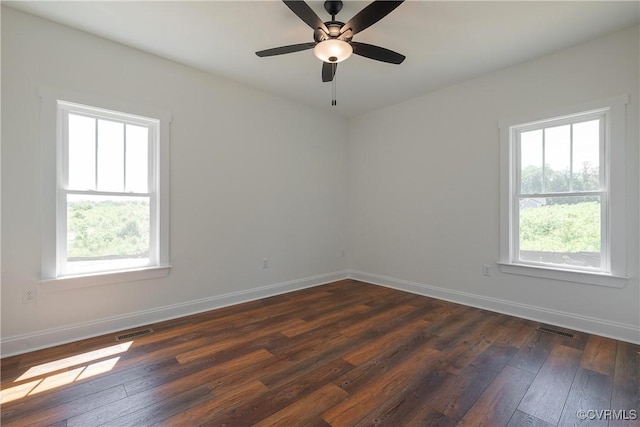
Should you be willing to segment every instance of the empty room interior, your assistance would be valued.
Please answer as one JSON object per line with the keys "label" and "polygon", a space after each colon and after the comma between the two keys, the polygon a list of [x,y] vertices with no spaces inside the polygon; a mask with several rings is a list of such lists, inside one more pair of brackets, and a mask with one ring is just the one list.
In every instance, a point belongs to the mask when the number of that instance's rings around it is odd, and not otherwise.
{"label": "empty room interior", "polygon": [[264,1],[170,1],[128,2],[3,1],[1,8],[1,424],[8,426],[223,426],[638,426],[640,422],[640,141],[640,1],[378,1]]}

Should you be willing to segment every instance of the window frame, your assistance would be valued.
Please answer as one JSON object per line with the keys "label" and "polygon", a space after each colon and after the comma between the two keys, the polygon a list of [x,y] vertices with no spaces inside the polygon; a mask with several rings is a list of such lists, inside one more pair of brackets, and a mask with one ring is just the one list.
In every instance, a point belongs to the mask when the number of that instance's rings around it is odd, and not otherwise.
{"label": "window frame", "polygon": [[[48,289],[63,289],[139,280],[166,276],[170,271],[169,256],[169,130],[171,115],[166,112],[116,102],[89,96],[48,89],[40,89],[41,106],[40,123],[42,147],[42,171],[43,185],[41,211],[42,215],[42,262],[40,283]],[[148,156],[155,167],[149,169],[149,180],[150,208],[156,212],[150,218],[150,245],[151,249],[149,266],[106,270],[70,275],[65,272],[61,263],[67,262],[61,258],[66,255],[66,196],[70,191],[67,187],[68,154],[65,122],[70,111],[91,117],[115,120],[121,122],[155,124],[155,131],[150,130],[155,143],[150,144]],[[71,191],[71,193],[104,194],[100,191]]]}
{"label": "window frame", "polygon": [[[500,259],[498,263],[500,270],[505,273],[620,288],[626,285],[625,248],[626,244],[625,233],[625,158],[626,106],[629,98],[627,94],[611,98],[577,105],[543,113],[517,116],[499,121],[500,139],[501,190],[500,205]],[[600,270],[596,270],[520,261],[518,255],[519,231],[519,202],[521,194],[517,187],[520,182],[520,165],[518,136],[524,131],[556,126],[588,120],[601,116],[601,140],[600,149],[600,190],[588,193],[572,192],[566,194],[574,196],[594,194],[603,195],[601,210],[601,259],[604,264]],[[564,195],[565,193],[546,193],[538,196],[543,197],[549,195]]]}

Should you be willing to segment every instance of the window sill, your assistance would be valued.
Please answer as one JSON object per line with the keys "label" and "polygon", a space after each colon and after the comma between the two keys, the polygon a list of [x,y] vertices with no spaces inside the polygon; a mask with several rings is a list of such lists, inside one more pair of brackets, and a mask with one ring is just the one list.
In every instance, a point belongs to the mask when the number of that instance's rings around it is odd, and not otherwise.
{"label": "window sill", "polygon": [[110,272],[93,273],[85,275],[67,276],[49,279],[44,279],[40,280],[41,290],[46,291],[58,291],[110,284],[136,281],[157,278],[166,277],[169,273],[171,266],[161,266],[159,267],[149,267],[145,268]]}
{"label": "window sill", "polygon": [[555,280],[617,288],[623,288],[626,284],[628,278],[626,277],[607,274],[574,270],[567,270],[544,267],[510,263],[503,262],[499,262],[498,265],[501,272],[509,274],[513,274]]}

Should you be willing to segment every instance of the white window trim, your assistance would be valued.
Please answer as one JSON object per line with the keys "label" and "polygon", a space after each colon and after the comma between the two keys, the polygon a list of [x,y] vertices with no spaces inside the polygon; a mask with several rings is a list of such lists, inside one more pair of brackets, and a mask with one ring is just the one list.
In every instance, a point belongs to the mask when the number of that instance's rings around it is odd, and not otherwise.
{"label": "white window trim", "polygon": [[[500,259],[498,264],[501,271],[505,273],[556,280],[620,288],[627,284],[626,269],[626,241],[625,228],[626,222],[625,187],[626,183],[625,164],[626,106],[629,101],[629,95],[621,95],[615,97],[568,107],[542,113],[516,116],[499,121],[500,141]],[[555,118],[566,117],[580,113],[608,109],[609,121],[605,143],[604,167],[609,188],[608,212],[606,214],[610,228],[606,232],[608,237],[609,273],[538,266],[515,262],[512,257],[514,208],[512,201],[514,168],[516,164],[516,152],[513,142],[514,127],[518,127]]]}
{"label": "white window trim", "polygon": [[[169,254],[169,145],[171,114],[167,112],[138,106],[125,104],[101,98],[48,88],[41,88],[37,91],[40,98],[40,126],[42,183],[41,206],[41,278],[40,282],[42,290],[61,290],[114,283],[135,281],[166,276],[170,270]],[[58,199],[57,190],[58,166],[62,161],[62,152],[60,145],[62,129],[59,125],[58,100],[115,111],[121,111],[140,116],[159,120],[159,145],[156,153],[159,171],[157,195],[158,195],[157,207],[159,214],[158,235],[159,243],[156,266],[126,270],[119,270],[72,276],[57,276],[57,229],[57,210]]]}
{"label": "white window trim", "polygon": [[136,269],[94,273],[83,275],[68,276],[57,278],[40,280],[41,290],[52,291],[61,291],[101,285],[129,282],[165,277],[169,274],[171,268],[170,264],[165,266],[158,266]]}

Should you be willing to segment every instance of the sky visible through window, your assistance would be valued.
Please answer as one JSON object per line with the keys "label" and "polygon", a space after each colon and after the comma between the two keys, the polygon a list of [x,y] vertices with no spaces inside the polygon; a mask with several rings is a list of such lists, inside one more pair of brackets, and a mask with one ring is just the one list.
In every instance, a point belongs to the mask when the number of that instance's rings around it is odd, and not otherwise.
{"label": "sky visible through window", "polygon": [[94,118],[69,113],[69,173],[68,180],[69,189],[84,191],[89,190],[117,192],[125,192],[146,193],[148,189],[148,127]]}
{"label": "sky visible through window", "polygon": [[600,134],[599,129],[600,123],[598,119],[584,122],[553,127],[525,132],[521,133],[520,150],[521,171],[529,167],[541,168],[545,167],[557,171],[567,171],[572,170],[576,172],[583,170],[585,166],[598,170],[600,153],[599,146],[599,140]]}

